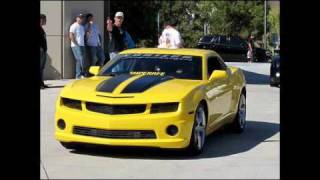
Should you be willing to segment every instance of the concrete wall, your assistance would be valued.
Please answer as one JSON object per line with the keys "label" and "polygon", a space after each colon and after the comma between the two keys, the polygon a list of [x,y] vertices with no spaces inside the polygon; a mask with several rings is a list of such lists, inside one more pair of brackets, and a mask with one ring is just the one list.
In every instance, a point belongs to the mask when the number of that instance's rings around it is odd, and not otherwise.
{"label": "concrete wall", "polygon": [[97,23],[100,28],[100,30],[102,33],[102,39],[104,39],[103,35],[104,29],[104,2],[102,1],[63,1],[63,16],[62,14],[63,20],[63,68],[62,70],[63,74],[63,78],[67,78],[67,79],[76,77],[75,76],[75,60],[72,53],[70,45],[70,41],[68,37],[70,25],[71,25],[76,15],[82,13],[82,14],[91,13],[94,15],[96,23]]}
{"label": "concrete wall", "polygon": [[75,61],[71,50],[69,37],[68,39],[69,28],[75,16],[80,13],[86,14],[87,13],[91,13],[93,14],[102,34],[102,40],[104,39],[103,35],[104,29],[104,1],[40,1],[40,13],[46,14],[47,18],[47,25],[43,27],[47,34],[48,56],[46,66],[44,72],[44,80],[53,79],[60,79],[62,78],[67,79],[75,77]]}
{"label": "concrete wall", "polygon": [[47,36],[48,54],[47,61],[44,72],[44,78],[45,80],[50,79],[61,79],[62,77],[62,48],[61,50],[62,42],[62,36],[63,38],[62,29],[62,2],[60,1],[41,1],[40,4],[40,12],[46,15],[47,19],[47,24],[43,27],[46,32]]}

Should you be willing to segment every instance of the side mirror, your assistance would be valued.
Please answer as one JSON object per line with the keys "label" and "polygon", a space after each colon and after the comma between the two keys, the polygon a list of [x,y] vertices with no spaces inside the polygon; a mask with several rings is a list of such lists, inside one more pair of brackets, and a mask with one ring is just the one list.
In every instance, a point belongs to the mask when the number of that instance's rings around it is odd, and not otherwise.
{"label": "side mirror", "polygon": [[89,72],[95,76],[99,73],[100,69],[100,66],[91,66],[89,70]]}
{"label": "side mirror", "polygon": [[227,77],[227,72],[223,70],[214,70],[209,79],[209,81],[220,79],[223,79]]}

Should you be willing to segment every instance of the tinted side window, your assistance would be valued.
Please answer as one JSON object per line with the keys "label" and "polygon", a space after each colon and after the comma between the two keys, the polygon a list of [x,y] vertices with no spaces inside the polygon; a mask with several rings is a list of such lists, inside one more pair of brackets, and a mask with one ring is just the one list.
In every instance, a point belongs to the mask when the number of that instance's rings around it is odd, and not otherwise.
{"label": "tinted side window", "polygon": [[219,70],[226,70],[227,69],[227,65],[225,64],[223,59],[222,58],[218,58],[218,60],[220,64],[221,69]]}
{"label": "tinted side window", "polygon": [[205,36],[201,38],[200,41],[201,42],[209,43],[212,39],[214,37],[210,36]]}
{"label": "tinted side window", "polygon": [[220,36],[220,42],[218,43],[222,44],[226,44],[226,37],[224,36]]}
{"label": "tinted side window", "polygon": [[213,36],[211,42],[214,43],[218,43],[219,41],[219,40],[218,36]]}
{"label": "tinted side window", "polygon": [[208,67],[208,78],[211,75],[214,70],[225,70],[225,68],[220,62],[218,58],[219,57],[209,57],[208,60],[207,67],[208,65],[207,69]]}
{"label": "tinted side window", "polygon": [[230,45],[235,46],[240,46],[241,43],[240,39],[236,38],[231,38],[230,41]]}
{"label": "tinted side window", "polygon": [[248,48],[248,45],[246,41],[242,39],[240,41],[240,45],[245,48]]}

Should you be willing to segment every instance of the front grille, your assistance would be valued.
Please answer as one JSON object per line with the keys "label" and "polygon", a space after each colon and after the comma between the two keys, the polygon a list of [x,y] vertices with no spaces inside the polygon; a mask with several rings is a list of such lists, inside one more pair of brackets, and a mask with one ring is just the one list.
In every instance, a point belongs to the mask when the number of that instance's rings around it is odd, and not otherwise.
{"label": "front grille", "polygon": [[86,102],[86,108],[90,111],[107,114],[113,114],[111,115],[118,114],[130,114],[141,113],[145,112],[146,108],[146,104],[138,105],[114,105],[102,104],[98,103]]}
{"label": "front grille", "polygon": [[82,110],[81,106],[81,102],[80,100],[76,100],[67,98],[61,98],[62,105],[70,108],[75,109]]}
{"label": "front grille", "polygon": [[75,126],[73,129],[73,134],[96,137],[105,138],[124,139],[155,139],[156,137],[154,131],[150,130],[108,130],[92,128],[83,127]]}

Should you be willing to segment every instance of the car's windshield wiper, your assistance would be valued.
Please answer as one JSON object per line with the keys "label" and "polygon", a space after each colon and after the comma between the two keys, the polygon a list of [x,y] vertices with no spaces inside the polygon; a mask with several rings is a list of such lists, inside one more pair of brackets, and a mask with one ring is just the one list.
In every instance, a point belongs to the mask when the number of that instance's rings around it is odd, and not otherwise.
{"label": "car's windshield wiper", "polygon": [[117,76],[123,74],[127,74],[129,73],[117,72],[112,72],[103,74],[101,75],[105,76]]}
{"label": "car's windshield wiper", "polygon": [[112,72],[108,73],[103,74],[103,76],[115,76],[119,74]]}

